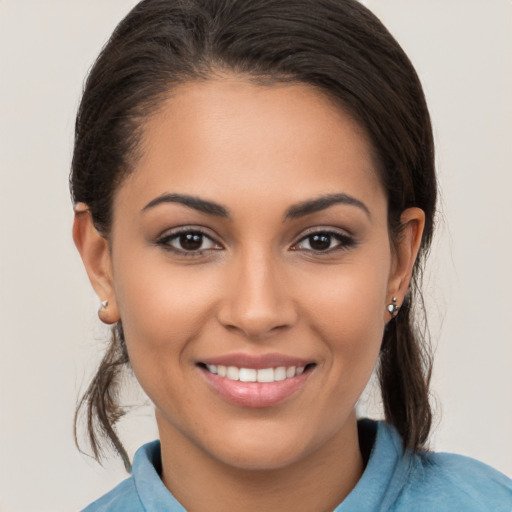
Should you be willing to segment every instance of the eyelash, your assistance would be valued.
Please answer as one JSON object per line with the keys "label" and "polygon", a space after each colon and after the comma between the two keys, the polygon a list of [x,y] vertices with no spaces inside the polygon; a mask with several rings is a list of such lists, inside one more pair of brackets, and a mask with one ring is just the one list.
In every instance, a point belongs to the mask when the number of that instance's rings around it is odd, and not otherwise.
{"label": "eyelash", "polygon": [[[166,250],[182,256],[190,257],[203,255],[207,251],[214,251],[221,250],[224,248],[210,236],[200,229],[196,228],[187,227],[165,234],[155,242]],[[301,250],[299,246],[302,243],[309,240],[309,248],[303,248],[302,251],[317,255],[327,255],[339,251],[348,249],[358,244],[353,238],[345,234],[330,230],[316,230],[308,233],[291,247],[292,252]],[[201,246],[208,240],[213,246],[203,249],[188,250],[182,247],[174,247],[171,241],[178,241],[183,236],[200,237]],[[334,247],[330,247],[324,250],[315,249],[311,247],[311,243],[314,237],[326,237],[330,246],[334,238],[338,242]]]}
{"label": "eyelash", "polygon": [[[159,238],[156,243],[168,251],[176,253],[179,255],[188,257],[201,255],[207,251],[220,250],[223,248],[213,238],[200,229],[196,228],[187,227],[166,234]],[[178,241],[182,237],[188,236],[197,236],[201,237],[201,246],[207,240],[212,243],[215,247],[210,247],[203,249],[189,250],[172,246],[171,242],[175,240]]]}
{"label": "eyelash", "polygon": [[[327,255],[339,251],[346,250],[356,245],[356,240],[350,236],[334,231],[325,229],[327,230],[316,230],[308,233],[300,239],[297,243],[292,246],[291,250],[300,250],[297,246],[303,242],[309,240],[310,248],[302,249],[305,251],[317,255]],[[329,246],[334,238],[338,243],[334,247],[330,247],[325,250],[320,250],[311,248],[311,241],[315,236],[318,237],[323,236],[329,238]]]}

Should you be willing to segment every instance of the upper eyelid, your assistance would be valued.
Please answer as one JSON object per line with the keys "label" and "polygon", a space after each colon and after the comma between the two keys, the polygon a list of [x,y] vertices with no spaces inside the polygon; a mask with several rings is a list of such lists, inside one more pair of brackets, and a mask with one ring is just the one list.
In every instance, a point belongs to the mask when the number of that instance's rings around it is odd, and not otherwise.
{"label": "upper eyelid", "polygon": [[217,237],[209,232],[209,230],[201,226],[193,225],[184,225],[173,228],[169,228],[163,231],[157,236],[157,240],[175,236],[185,233],[189,233],[194,232],[199,233],[209,238],[218,243]]}
{"label": "upper eyelid", "polygon": [[290,250],[295,251],[297,246],[315,234],[324,233],[337,238],[339,243],[339,247],[326,250],[318,253],[326,255],[331,254],[337,250],[344,249],[358,245],[358,242],[353,235],[331,227],[332,228],[313,228],[309,231],[303,232],[291,245]]}
{"label": "upper eyelid", "polygon": [[325,233],[333,235],[337,235],[341,237],[349,238],[353,238],[353,235],[341,228],[327,227],[316,227],[312,228],[308,228],[295,237],[296,243],[310,236],[320,233]]}
{"label": "upper eyelid", "polygon": [[[183,234],[190,233],[199,233],[220,248],[215,250],[225,249],[225,244],[219,241],[218,237],[210,234],[203,228],[198,226],[188,226],[187,225],[165,230],[161,234],[156,237],[155,242],[157,245],[168,246],[172,245],[169,242]],[[208,249],[200,249],[196,252],[200,253]],[[192,254],[194,251],[186,251],[182,252]],[[173,249],[176,253],[180,249]]]}

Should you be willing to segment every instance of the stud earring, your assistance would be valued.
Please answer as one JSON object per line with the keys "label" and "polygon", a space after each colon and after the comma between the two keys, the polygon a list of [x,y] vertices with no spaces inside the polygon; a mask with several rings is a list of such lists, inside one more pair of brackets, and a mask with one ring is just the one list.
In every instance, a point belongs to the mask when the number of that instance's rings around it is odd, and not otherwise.
{"label": "stud earring", "polygon": [[398,313],[401,307],[396,304],[397,300],[396,296],[392,298],[392,303],[387,305],[387,309],[389,313],[390,313],[392,317],[395,317]]}
{"label": "stud earring", "polygon": [[100,306],[98,310],[98,316],[101,321],[107,325],[111,325],[115,323],[119,320],[118,315],[116,304],[114,303],[112,307],[109,307],[109,300],[105,300],[100,302]]}

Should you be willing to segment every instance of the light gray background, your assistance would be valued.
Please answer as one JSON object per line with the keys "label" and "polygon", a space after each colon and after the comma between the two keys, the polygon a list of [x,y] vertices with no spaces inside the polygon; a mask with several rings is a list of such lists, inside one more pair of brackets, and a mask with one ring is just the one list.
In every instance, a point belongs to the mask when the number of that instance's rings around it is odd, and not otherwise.
{"label": "light gray background", "polygon": [[[85,73],[115,25],[136,1],[130,0],[0,0],[0,512],[77,510],[125,477],[120,462],[109,462],[104,470],[75,450],[72,435],[72,419],[75,401],[97,362],[105,333],[96,318],[97,298],[93,295],[71,240],[72,211],[67,188],[75,114]],[[424,84],[434,123],[442,197],[442,215],[426,284],[432,331],[437,350],[434,392],[439,405],[432,447],[474,456],[512,476],[512,293],[512,175],[512,3],[508,0],[367,0],[366,4],[379,15],[413,60]],[[149,406],[136,412],[121,429],[130,451],[156,435]],[[375,409],[371,398],[360,406],[363,413]]]}

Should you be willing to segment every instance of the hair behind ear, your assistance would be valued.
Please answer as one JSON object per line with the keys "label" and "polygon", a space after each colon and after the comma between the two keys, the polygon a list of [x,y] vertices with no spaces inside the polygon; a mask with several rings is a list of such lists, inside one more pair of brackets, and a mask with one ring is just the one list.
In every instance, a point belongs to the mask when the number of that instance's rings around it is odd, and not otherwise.
{"label": "hair behind ear", "polygon": [[407,297],[400,310],[399,314],[388,323],[384,334],[378,371],[382,398],[386,420],[395,426],[402,438],[404,448],[415,450],[422,448],[427,441],[432,422],[432,412],[429,400],[429,389],[432,367],[432,359],[425,333],[420,333],[414,328],[410,306],[410,302]]}
{"label": "hair behind ear", "polygon": [[93,379],[77,406],[74,419],[74,430],[75,442],[79,450],[84,453],[78,440],[78,425],[80,415],[83,409],[87,419],[87,428],[88,440],[95,459],[101,461],[103,453],[101,445],[103,439],[107,438],[114,449],[121,457],[127,471],[131,472],[131,464],[127,453],[115,429],[115,425],[126,412],[118,403],[120,384],[123,371],[129,363],[128,355],[124,341],[124,337],[121,323],[119,321],[112,329],[112,334],[105,354]]}

